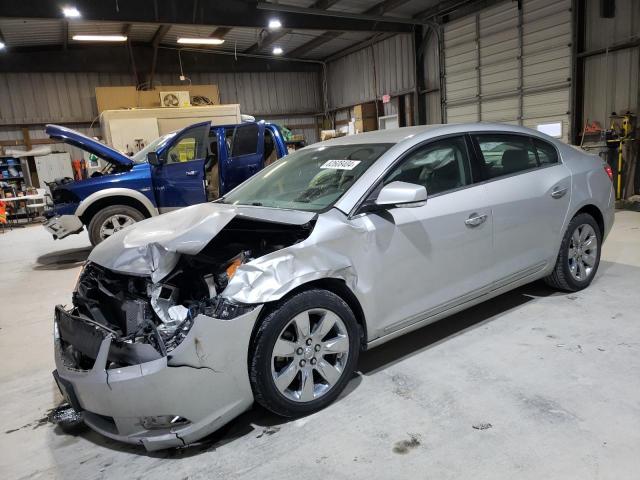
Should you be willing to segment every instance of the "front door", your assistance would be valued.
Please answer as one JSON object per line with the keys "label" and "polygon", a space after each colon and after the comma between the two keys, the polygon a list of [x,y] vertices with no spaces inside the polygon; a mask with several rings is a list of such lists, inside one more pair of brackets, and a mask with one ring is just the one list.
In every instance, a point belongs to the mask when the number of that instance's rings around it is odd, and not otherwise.
{"label": "front door", "polygon": [[260,122],[252,122],[243,124],[233,127],[227,128],[226,133],[225,147],[227,148],[227,155],[220,171],[221,194],[224,194],[231,190],[261,169],[264,163],[264,123]]}
{"label": "front door", "polygon": [[537,273],[556,260],[562,235],[562,229],[568,211],[571,187],[571,175],[569,169],[559,162],[557,151],[550,143],[524,135],[487,133],[472,135],[482,163],[488,198],[493,214],[494,246],[493,251],[493,263],[491,275],[497,286],[510,283]]}
{"label": "front door", "polygon": [[174,139],[157,152],[162,164],[158,166],[151,166],[154,191],[158,207],[161,213],[181,207],[205,202],[207,200],[205,188],[205,163],[208,152],[207,142],[210,128],[210,122],[204,122],[186,128],[176,134]]}
{"label": "front door", "polygon": [[492,221],[484,186],[473,184],[467,143],[464,136],[455,136],[427,143],[408,154],[406,158],[386,176],[382,183],[401,181],[425,185],[429,197],[423,206],[407,208],[394,208],[378,213],[369,213],[362,219],[374,233],[375,243],[380,254],[369,266],[372,270],[366,277],[376,279],[372,285],[379,322],[374,335],[381,336],[403,328],[432,315],[442,312],[479,295],[480,290],[489,285],[488,270],[491,264]]}

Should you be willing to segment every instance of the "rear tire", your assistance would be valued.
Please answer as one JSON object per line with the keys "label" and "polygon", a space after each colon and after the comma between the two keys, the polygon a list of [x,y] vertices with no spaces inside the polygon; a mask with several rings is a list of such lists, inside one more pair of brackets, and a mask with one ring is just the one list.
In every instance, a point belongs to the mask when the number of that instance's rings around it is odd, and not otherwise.
{"label": "rear tire", "polygon": [[292,417],[308,414],[323,408],[335,400],[350,380],[358,360],[360,344],[359,328],[354,315],[346,302],[332,292],[318,289],[312,289],[297,294],[279,304],[264,318],[257,331],[252,344],[249,365],[251,385],[256,401],[266,408],[281,416]]}
{"label": "rear tire", "polygon": [[95,246],[116,232],[124,228],[145,218],[144,214],[137,209],[127,205],[114,205],[102,209],[95,214],[88,225],[89,238],[93,246]]}
{"label": "rear tire", "polygon": [[598,269],[601,251],[602,233],[595,219],[587,213],[582,213],[575,216],[569,224],[563,238],[553,272],[544,279],[547,284],[556,289],[571,292],[584,289],[591,283]]}

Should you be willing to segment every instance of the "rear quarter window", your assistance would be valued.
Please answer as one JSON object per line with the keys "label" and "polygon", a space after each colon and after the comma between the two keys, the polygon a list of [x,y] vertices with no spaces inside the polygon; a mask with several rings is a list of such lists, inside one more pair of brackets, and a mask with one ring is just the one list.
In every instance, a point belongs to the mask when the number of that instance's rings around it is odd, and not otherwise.
{"label": "rear quarter window", "polygon": [[535,146],[540,164],[542,166],[546,165],[559,163],[558,154],[556,148],[552,145],[545,141],[540,139],[534,138],[533,142]]}

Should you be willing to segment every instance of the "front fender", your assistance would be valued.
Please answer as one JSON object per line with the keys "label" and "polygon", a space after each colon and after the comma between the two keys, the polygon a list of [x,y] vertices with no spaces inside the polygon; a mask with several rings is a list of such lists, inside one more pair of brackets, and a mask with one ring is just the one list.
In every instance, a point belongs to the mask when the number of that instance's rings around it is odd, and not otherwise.
{"label": "front fender", "polygon": [[147,210],[150,216],[155,216],[159,214],[158,210],[148,197],[139,191],[128,188],[107,188],[93,193],[81,201],[75,213],[79,217],[83,215],[89,207],[97,201],[112,197],[123,196],[135,199],[141,203]]}
{"label": "front fender", "polygon": [[267,255],[240,266],[232,278],[222,295],[238,303],[257,304],[270,302],[278,300],[294,289],[304,284],[321,279],[342,279],[353,292],[355,288],[357,278],[352,265],[348,258],[331,250],[320,247],[312,248],[301,248],[294,246]]}

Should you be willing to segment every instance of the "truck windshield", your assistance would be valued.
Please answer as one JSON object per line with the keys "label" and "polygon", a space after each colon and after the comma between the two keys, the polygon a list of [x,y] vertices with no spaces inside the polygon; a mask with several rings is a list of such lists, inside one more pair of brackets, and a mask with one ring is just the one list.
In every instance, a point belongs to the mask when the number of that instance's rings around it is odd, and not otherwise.
{"label": "truck windshield", "polygon": [[147,153],[150,152],[155,151],[162,145],[168,141],[175,136],[177,132],[171,132],[171,133],[161,136],[133,155],[131,159],[135,164],[146,163],[147,161]]}
{"label": "truck windshield", "polygon": [[223,198],[222,202],[231,204],[265,206],[269,207],[315,211],[323,210],[334,204],[351,186],[392,144],[379,144],[360,144],[312,147],[297,151],[275,162],[243,183]]}

